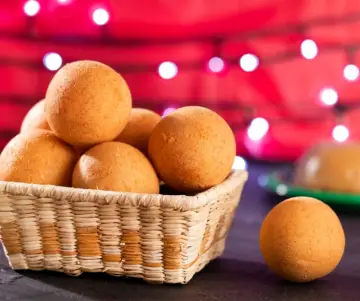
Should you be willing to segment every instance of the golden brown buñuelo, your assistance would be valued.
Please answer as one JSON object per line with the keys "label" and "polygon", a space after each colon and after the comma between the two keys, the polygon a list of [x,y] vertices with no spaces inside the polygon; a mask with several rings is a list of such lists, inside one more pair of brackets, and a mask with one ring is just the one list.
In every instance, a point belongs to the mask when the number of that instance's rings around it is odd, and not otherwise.
{"label": "golden brown bu\u00f1uelo", "polygon": [[77,158],[72,148],[56,136],[51,131],[41,130],[34,130],[18,134],[5,146],[0,156],[0,180],[18,182],[38,184],[45,184],[63,186],[70,186],[72,173]]}
{"label": "golden brown bu\u00f1uelo", "polygon": [[161,179],[172,188],[181,192],[188,193],[195,193],[205,190],[222,182],[230,173],[236,152],[235,138],[231,129],[224,119],[216,113],[206,108],[195,106],[190,106],[178,109],[163,118],[155,127],[150,138],[148,152],[151,159]]}
{"label": "golden brown bu\u00f1uelo", "polygon": [[332,272],[339,263],[343,255],[345,246],[345,235],[339,219],[333,210],[327,205],[319,200],[307,197],[295,197],[278,204],[272,209],[266,217],[262,225],[260,233],[260,247],[266,263],[272,271],[282,278],[295,282],[308,282],[322,277]]}
{"label": "golden brown bu\u00f1uelo", "polygon": [[25,132],[30,130],[39,129],[50,130],[50,128],[48,124],[45,112],[45,102],[46,101],[42,100],[38,102],[28,111],[23,120],[21,125],[20,132]]}
{"label": "golden brown bu\u00f1uelo", "polygon": [[49,84],[46,94],[45,109],[50,127],[55,134],[68,143],[75,146],[85,147],[107,141],[114,140],[124,128],[128,120],[132,104],[131,93],[123,77],[107,65],[94,61],[78,61],[66,65],[57,72]]}
{"label": "golden brown bu\u00f1uelo", "polygon": [[[47,121],[47,118],[45,112],[45,100],[41,100],[32,107],[28,112],[24,118],[21,127],[20,132],[25,132],[38,129],[48,130],[51,131],[50,127]],[[86,148],[73,146],[73,148],[78,157],[88,149]]]}
{"label": "golden brown bu\u00f1uelo", "polygon": [[360,173],[360,143],[350,142],[342,144],[331,142],[323,142],[312,147],[299,159],[296,165],[294,175],[294,184],[311,189],[345,193],[351,193],[360,194],[360,183],[359,179]]}
{"label": "golden brown bu\u00f1uelo", "polygon": [[106,142],[98,145],[91,148],[82,155],[75,167],[73,175],[73,186],[79,188],[107,190],[126,192],[143,193],[159,193],[159,181],[155,172],[151,164],[144,154],[132,146],[119,142]]}
{"label": "golden brown bu\u00f1uelo", "polygon": [[133,108],[131,111],[130,118],[126,126],[119,136],[115,140],[134,146],[145,154],[147,154],[148,144],[149,139],[152,132],[157,123],[161,120],[161,116],[151,110],[139,108]]}

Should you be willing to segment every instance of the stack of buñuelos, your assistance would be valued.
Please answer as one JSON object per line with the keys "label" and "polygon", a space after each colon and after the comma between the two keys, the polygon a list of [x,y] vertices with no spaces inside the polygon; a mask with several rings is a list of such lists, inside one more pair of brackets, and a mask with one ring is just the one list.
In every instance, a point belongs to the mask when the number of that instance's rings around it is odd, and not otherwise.
{"label": "stack of bu\u00f1uelos", "polygon": [[198,193],[221,183],[230,173],[236,152],[235,138],[231,129],[224,119],[216,113],[204,107],[192,106],[180,108],[162,118],[156,113],[146,109],[132,107],[132,97],[128,85],[122,76],[112,68],[100,62],[83,60],[67,64],[56,73],[48,86],[45,97],[32,108],[24,119],[20,133],[7,144],[0,157],[0,180],[39,184],[47,184],[80,188],[154,194],[159,193],[159,179],[176,191],[187,194]]}

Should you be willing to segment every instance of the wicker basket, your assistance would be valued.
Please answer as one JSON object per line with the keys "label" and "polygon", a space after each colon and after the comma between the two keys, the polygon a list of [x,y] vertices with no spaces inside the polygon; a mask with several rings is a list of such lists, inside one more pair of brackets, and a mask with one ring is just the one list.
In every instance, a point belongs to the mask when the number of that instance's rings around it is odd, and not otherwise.
{"label": "wicker basket", "polygon": [[239,201],[243,186],[247,179],[247,173],[243,171],[233,171],[222,184],[194,196],[174,195],[144,195],[38,185],[18,183],[0,182],[0,230],[3,246],[11,267],[16,270],[49,270],[63,272],[70,275],[77,276],[84,272],[105,272],[112,275],[142,278],[149,282],[186,283],[211,260],[220,255],[224,251],[226,237]]}

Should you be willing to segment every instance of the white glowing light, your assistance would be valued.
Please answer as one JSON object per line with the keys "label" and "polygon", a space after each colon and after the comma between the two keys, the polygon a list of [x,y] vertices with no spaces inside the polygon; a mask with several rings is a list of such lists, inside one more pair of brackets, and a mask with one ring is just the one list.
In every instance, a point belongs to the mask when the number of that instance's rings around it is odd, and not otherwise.
{"label": "white glowing light", "polygon": [[244,158],[243,158],[239,156],[235,156],[234,161],[232,167],[232,169],[239,170],[246,170],[247,168],[247,163]]}
{"label": "white glowing light", "polygon": [[164,117],[169,114],[176,110],[177,109],[173,107],[169,107],[165,109],[162,114],[162,117]]}
{"label": "white glowing light", "polygon": [[66,4],[70,2],[70,0],[57,0],[58,2],[58,3],[62,4]]}
{"label": "white glowing light", "polygon": [[359,68],[357,66],[352,64],[349,64],[344,68],[343,73],[344,77],[349,81],[355,81],[359,76]]}
{"label": "white glowing light", "polygon": [[279,184],[276,188],[276,193],[281,196],[282,196],[286,195],[288,191],[288,187],[287,186],[283,184]]}
{"label": "white glowing light", "polygon": [[31,17],[37,15],[40,9],[40,3],[35,0],[30,0],[25,3],[23,8],[26,15],[31,16]]}
{"label": "white glowing light", "polygon": [[108,11],[102,8],[99,8],[94,11],[92,16],[95,23],[96,24],[100,26],[105,25],[109,20],[109,15]]}
{"label": "white glowing light", "polygon": [[211,71],[215,73],[221,72],[224,68],[225,65],[223,59],[222,59],[219,57],[214,57],[210,59],[208,63],[208,66]]}
{"label": "white glowing light", "polygon": [[328,106],[331,106],[336,104],[338,100],[338,94],[336,90],[332,88],[325,88],[321,90],[320,94],[320,98],[323,103]]}
{"label": "white glowing light", "polygon": [[52,52],[53,53],[48,53],[44,56],[43,61],[43,63],[46,68],[51,71],[55,71],[59,69],[62,65],[62,58],[59,54]]}
{"label": "white glowing light", "polygon": [[252,140],[254,141],[258,141],[262,139],[265,136],[269,129],[269,124],[267,120],[263,118],[259,117],[253,120],[248,128],[247,133],[248,137]]}
{"label": "white glowing light", "polygon": [[159,65],[158,70],[159,76],[164,79],[170,79],[174,78],[177,74],[178,72],[178,68],[176,64],[172,62],[168,61],[164,62],[163,62]]}
{"label": "white glowing light", "polygon": [[258,66],[259,65],[259,61],[258,57],[253,54],[245,54],[240,58],[239,62],[240,66],[243,70],[247,72],[251,72],[255,70]]}
{"label": "white glowing light", "polygon": [[340,142],[344,142],[348,139],[350,134],[348,129],[346,126],[342,125],[337,125],[333,128],[332,132],[332,136],[335,141]]}
{"label": "white glowing light", "polygon": [[302,54],[304,58],[309,60],[313,59],[317,56],[318,52],[318,48],[316,43],[313,40],[309,39],[305,39],[301,44],[301,54]]}

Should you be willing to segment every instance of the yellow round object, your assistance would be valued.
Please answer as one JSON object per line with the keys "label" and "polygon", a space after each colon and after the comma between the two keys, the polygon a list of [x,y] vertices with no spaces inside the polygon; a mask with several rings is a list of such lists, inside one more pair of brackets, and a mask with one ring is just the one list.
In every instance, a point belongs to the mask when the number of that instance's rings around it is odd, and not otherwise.
{"label": "yellow round object", "polygon": [[360,143],[346,143],[342,144],[327,142],[325,143],[321,143],[308,150],[298,161],[295,167],[294,176],[294,185],[305,187],[309,189],[320,190],[344,193],[351,193],[360,194],[360,183],[358,179],[360,174]]}
{"label": "yellow round object", "polygon": [[154,112],[150,110],[139,108],[133,108],[131,112],[130,118],[125,128],[121,133],[115,140],[134,146],[145,154],[147,154],[148,144],[149,139],[152,132],[157,123],[161,120],[161,116]]}
{"label": "yellow round object", "polygon": [[156,173],[148,159],[140,151],[133,147],[124,143],[118,142],[106,142],[95,146],[84,153],[76,164],[73,175],[73,187],[91,189],[95,189],[116,191],[140,193],[147,193],[152,194],[159,193],[159,182]]}
{"label": "yellow round object", "polygon": [[178,109],[166,116],[157,124],[150,138],[148,151],[151,159],[161,179],[168,185],[174,189],[186,193],[194,193],[202,191],[221,183],[228,175],[231,171],[236,152],[235,138],[231,129],[224,119],[216,113],[206,108],[195,106],[191,106]]}
{"label": "yellow round object", "polygon": [[0,180],[26,183],[55,185],[64,186],[70,186],[72,173],[76,160],[76,156],[71,147],[61,140],[50,131],[40,130],[35,130],[18,134],[4,148],[0,156]]}
{"label": "yellow round object", "polygon": [[269,212],[262,225],[260,233],[260,248],[266,262],[270,269],[280,277],[293,282],[308,282],[322,277],[333,271],[339,263],[343,255],[345,246],[345,235],[341,224],[335,212],[326,204],[316,199],[307,197],[293,197],[277,205]]}
{"label": "yellow round object", "polygon": [[57,72],[49,84],[46,95],[45,110],[50,127],[54,132],[59,137],[70,144],[76,146],[89,146],[103,142],[114,140],[125,127],[130,114],[132,103],[131,95],[128,86],[123,77],[107,65],[94,61],[78,61],[66,65]]}
{"label": "yellow round object", "polygon": [[38,102],[28,111],[22,122],[20,132],[25,132],[30,130],[39,129],[50,130],[49,124],[48,124],[45,112],[45,102],[46,101],[42,100]]}

